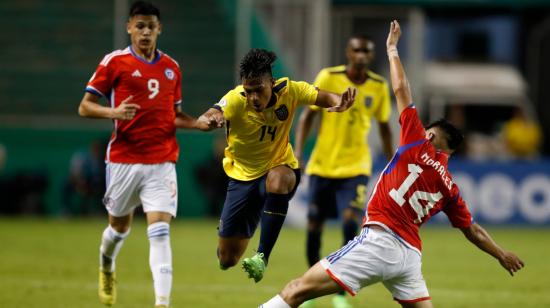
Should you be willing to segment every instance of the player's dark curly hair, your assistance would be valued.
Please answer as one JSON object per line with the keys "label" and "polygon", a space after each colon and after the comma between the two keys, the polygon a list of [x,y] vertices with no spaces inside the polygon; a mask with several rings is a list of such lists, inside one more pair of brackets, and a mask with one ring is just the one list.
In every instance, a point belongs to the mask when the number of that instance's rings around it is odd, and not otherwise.
{"label": "player's dark curly hair", "polygon": [[150,2],[142,1],[137,1],[132,4],[129,12],[129,16],[130,18],[136,15],[155,15],[160,21],[160,10],[151,3]]}
{"label": "player's dark curly hair", "polygon": [[240,64],[240,75],[241,79],[245,79],[261,77],[265,74],[269,74],[269,76],[272,76],[272,66],[277,57],[275,53],[264,49],[251,49],[243,58]]}
{"label": "player's dark curly hair", "polygon": [[464,138],[462,132],[451,123],[445,119],[441,119],[436,121],[429,124],[426,128],[427,129],[434,127],[438,127],[444,131],[446,135],[447,144],[450,149],[454,151],[460,146]]}

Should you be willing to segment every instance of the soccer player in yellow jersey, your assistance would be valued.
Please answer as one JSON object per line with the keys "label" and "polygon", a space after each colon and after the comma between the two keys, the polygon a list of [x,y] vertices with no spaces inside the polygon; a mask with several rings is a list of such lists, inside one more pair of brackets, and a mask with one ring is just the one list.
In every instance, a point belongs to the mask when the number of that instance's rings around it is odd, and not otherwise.
{"label": "soccer player in yellow jersey", "polygon": [[347,88],[340,95],[316,89],[313,85],[303,82],[297,82],[285,77],[275,80],[272,75],[272,65],[276,58],[275,53],[262,49],[251,49],[240,63],[240,73],[242,84],[230,91],[215,105],[198,118],[196,125],[200,130],[209,130],[225,126],[228,146],[226,147],[223,162],[224,169],[229,178],[227,193],[219,224],[218,260],[222,269],[226,269],[237,264],[244,252],[261,218],[261,230],[259,246],[254,257],[243,259],[243,268],[256,283],[262,279],[268,260],[286,216],[289,202],[299,184],[300,176],[299,165],[289,142],[289,133],[296,109],[301,105],[317,105],[335,113],[347,110],[353,104],[355,97],[355,89]]}
{"label": "soccer player in yellow jersey", "polygon": [[[389,159],[392,155],[392,137],[388,122],[391,110],[388,84],[384,78],[367,69],[374,58],[374,42],[363,36],[356,35],[349,39],[346,50],[348,64],[326,68],[320,71],[314,83],[319,89],[338,93],[349,87],[357,88],[356,102],[347,112],[337,113],[329,113],[315,106],[306,107],[301,114],[296,134],[296,154],[302,164],[303,145],[309,132],[313,119],[318,115],[322,116],[315,146],[308,162],[306,172],[309,176],[309,188],[310,202],[308,212],[308,224],[306,245],[308,262],[310,267],[317,263],[320,258],[321,236],[325,219],[342,216],[344,245],[355,237],[366,202],[366,185],[372,169],[372,161],[367,139],[373,117],[377,120],[384,151]],[[333,298],[333,307],[350,307],[342,292]]]}

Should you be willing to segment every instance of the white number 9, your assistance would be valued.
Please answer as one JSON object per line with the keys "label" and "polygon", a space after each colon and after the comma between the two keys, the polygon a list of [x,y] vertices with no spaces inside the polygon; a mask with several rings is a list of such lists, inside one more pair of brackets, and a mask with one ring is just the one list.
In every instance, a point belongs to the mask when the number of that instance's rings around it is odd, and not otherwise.
{"label": "white number 9", "polygon": [[159,81],[155,79],[149,79],[148,82],[148,88],[151,93],[148,97],[149,99],[153,99],[159,92]]}

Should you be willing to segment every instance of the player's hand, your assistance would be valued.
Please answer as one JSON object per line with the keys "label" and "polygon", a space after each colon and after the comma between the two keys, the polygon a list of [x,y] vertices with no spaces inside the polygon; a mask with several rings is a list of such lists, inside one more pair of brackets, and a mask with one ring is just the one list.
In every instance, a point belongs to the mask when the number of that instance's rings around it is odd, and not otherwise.
{"label": "player's hand", "polygon": [[219,112],[210,113],[208,112],[199,117],[197,121],[197,127],[202,130],[207,131],[209,131],[216,128],[220,128],[224,126],[225,122],[225,120],[223,116],[223,113]]}
{"label": "player's hand", "polygon": [[389,50],[397,47],[397,44],[401,35],[401,29],[399,23],[395,20],[391,22],[390,29],[387,39],[386,44],[387,50]]}
{"label": "player's hand", "polygon": [[328,108],[329,113],[330,112],[342,112],[350,108],[353,104],[354,103],[357,90],[354,88],[347,88],[347,89],[341,96],[341,98],[339,104],[335,106]]}
{"label": "player's hand", "polygon": [[520,269],[524,267],[524,264],[522,260],[517,257],[514,253],[505,251],[502,256],[499,260],[500,263],[502,267],[503,267],[513,276],[515,272],[519,271]]}
{"label": "player's hand", "polygon": [[135,116],[137,110],[141,108],[140,105],[136,104],[129,103],[133,98],[133,96],[130,96],[123,100],[120,105],[113,110],[113,117],[114,119],[123,120],[127,120],[125,121],[132,120]]}

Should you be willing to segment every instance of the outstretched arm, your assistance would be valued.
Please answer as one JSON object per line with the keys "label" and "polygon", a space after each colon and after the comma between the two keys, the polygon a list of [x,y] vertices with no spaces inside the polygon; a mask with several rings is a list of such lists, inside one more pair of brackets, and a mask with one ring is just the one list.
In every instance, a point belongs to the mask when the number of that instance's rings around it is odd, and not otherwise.
{"label": "outstretched arm", "polygon": [[304,168],[303,161],[303,153],[304,145],[308,136],[314,119],[317,113],[317,111],[310,109],[312,108],[305,107],[302,112],[299,119],[295,136],[295,154],[300,164],[300,168]]}
{"label": "outstretched arm", "polygon": [[96,118],[114,119],[121,120],[132,120],[137,112],[140,108],[139,104],[134,104],[130,103],[133,97],[134,96],[130,96],[120,103],[120,105],[115,108],[108,107],[100,105],[99,102],[100,97],[94,94],[87,92],[84,96],[79,106],[78,111],[79,115],[83,117]]}
{"label": "outstretched arm", "polygon": [[494,241],[487,232],[487,231],[478,224],[474,223],[470,227],[461,229],[461,230],[467,239],[479,248],[497,259],[504,268],[513,276],[515,272],[519,271],[524,265],[523,261],[513,253],[504,250],[499,246]]}
{"label": "outstretched arm", "polygon": [[210,108],[197,119],[195,126],[195,128],[205,131],[209,131],[214,129],[223,127],[225,123],[225,119],[222,111],[218,109],[214,108]]}
{"label": "outstretched arm", "polygon": [[318,90],[318,95],[314,105],[324,108],[328,108],[328,111],[333,112],[342,112],[350,108],[353,104],[355,100],[356,90],[355,88],[347,88],[347,90],[341,95],[321,90]]}
{"label": "outstretched arm", "polygon": [[387,48],[387,52],[390,64],[391,83],[392,85],[393,91],[397,101],[397,107],[399,114],[412,103],[412,98],[409,83],[399,57],[397,48],[397,44],[401,35],[401,31],[399,23],[394,20],[391,24],[386,44]]}
{"label": "outstretched arm", "polygon": [[182,111],[181,105],[177,105],[175,109],[176,113],[176,119],[175,117],[174,123],[177,128],[194,129],[198,129],[197,124],[197,119],[189,115]]}

